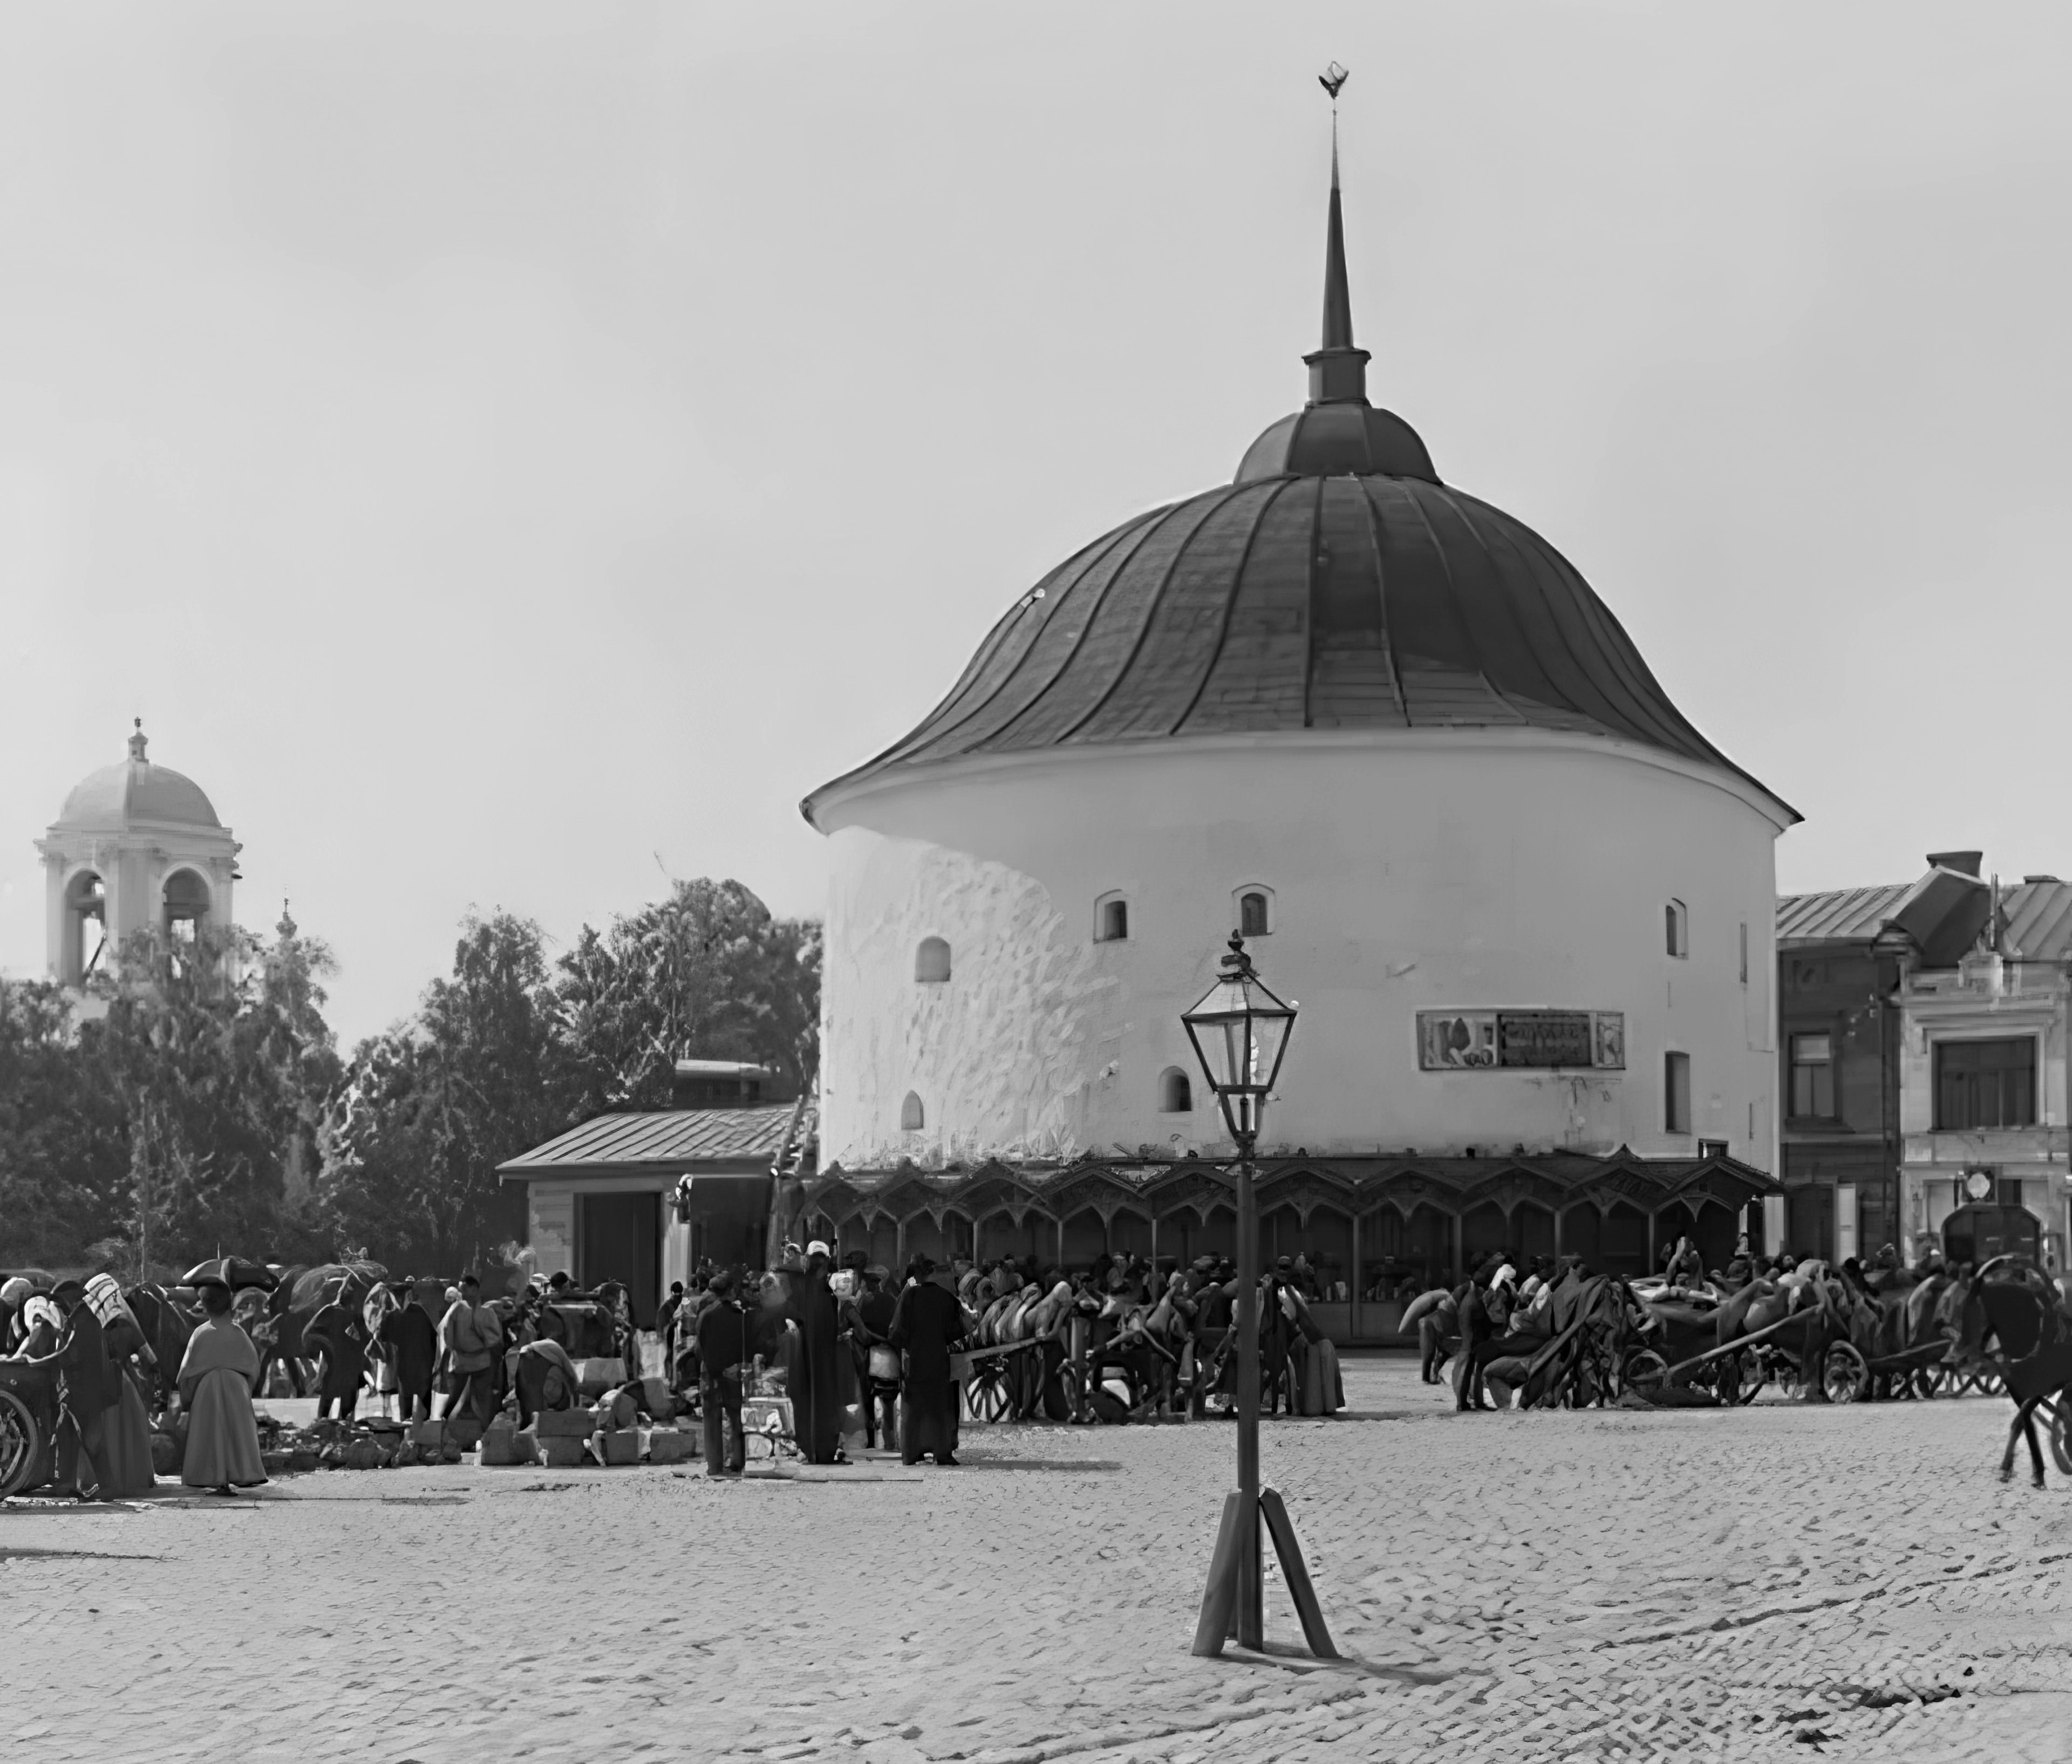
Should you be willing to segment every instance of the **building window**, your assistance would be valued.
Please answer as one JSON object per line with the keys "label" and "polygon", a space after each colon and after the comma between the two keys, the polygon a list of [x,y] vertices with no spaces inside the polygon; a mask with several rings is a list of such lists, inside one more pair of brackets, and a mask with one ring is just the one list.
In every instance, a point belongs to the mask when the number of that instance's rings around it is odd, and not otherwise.
{"label": "building window", "polygon": [[1672,899],[1665,907],[1666,943],[1667,954],[1681,959],[1688,956],[1688,914],[1684,903]]}
{"label": "building window", "polygon": [[1955,1130],[2036,1125],[2036,1040],[2032,1036],[1986,1040],[1938,1042],[1934,1048],[1935,1130]]}
{"label": "building window", "polygon": [[1103,896],[1097,903],[1096,941],[1111,941],[1126,940],[1129,934],[1129,919],[1128,901],[1119,893]]}
{"label": "building window", "polygon": [[1664,1055],[1664,1132],[1673,1134],[1685,1134],[1692,1130],[1690,1056],[1686,1052],[1670,1052]]}
{"label": "building window", "polygon": [[1241,890],[1238,896],[1238,928],[1241,934],[1248,938],[1270,935],[1272,929],[1272,905],[1270,892],[1257,887]]}
{"label": "building window", "polygon": [[1159,1111],[1166,1114],[1192,1112],[1191,1085],[1188,1074],[1179,1067],[1170,1067],[1161,1073],[1159,1080]]}
{"label": "building window", "polygon": [[915,977],[919,983],[939,983],[948,982],[951,976],[951,951],[949,944],[942,937],[931,936],[922,940],[917,949]]}
{"label": "building window", "polygon": [[1793,1034],[1789,1040],[1790,1069],[1789,1112],[1795,1118],[1836,1119],[1836,1116],[1832,1036],[1824,1034]]}
{"label": "building window", "polygon": [[924,1113],[923,1105],[917,1093],[909,1091],[902,1101],[900,1114],[900,1128],[902,1131],[919,1131],[924,1127]]}
{"label": "building window", "polygon": [[1745,987],[1748,985],[1749,978],[1749,928],[1747,921],[1741,921],[1739,927],[1739,983]]}

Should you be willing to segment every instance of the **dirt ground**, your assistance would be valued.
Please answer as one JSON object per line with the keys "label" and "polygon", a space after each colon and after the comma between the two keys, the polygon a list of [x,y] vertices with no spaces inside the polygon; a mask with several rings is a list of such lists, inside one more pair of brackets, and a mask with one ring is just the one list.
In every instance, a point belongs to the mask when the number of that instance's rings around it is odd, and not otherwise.
{"label": "dirt ground", "polygon": [[894,1462],[714,1483],[697,1467],[562,1472],[460,1467],[296,1477],[234,1502],[182,1493],[105,1510],[15,1502],[0,1510],[0,1754],[36,1761],[642,1758],[1025,1761],[1638,1758],[2056,1759],[2072,1754],[2072,1482],[2002,1486],[1996,1475],[2009,1405],[1984,1398],[1811,1409],[1766,1400],[1745,1410],[1457,1415],[1402,1357],[1348,1358],[1348,1415],[1267,1425],[1264,1474],[1287,1497],[1345,1663],[1310,1666],[1278,1578],[1268,1579],[1273,1658],[1197,1661],[1187,1651],[1218,1510],[1234,1473],[1231,1426],[968,1429],[962,1467],[906,1471]]}

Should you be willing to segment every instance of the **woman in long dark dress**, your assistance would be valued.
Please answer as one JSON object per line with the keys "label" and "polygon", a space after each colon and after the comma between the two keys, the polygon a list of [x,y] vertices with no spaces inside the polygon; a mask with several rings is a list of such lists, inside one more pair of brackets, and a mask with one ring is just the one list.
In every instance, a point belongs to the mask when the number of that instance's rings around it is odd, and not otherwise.
{"label": "woman in long dark dress", "polygon": [[791,1292],[787,1304],[787,1390],[791,1401],[794,1438],[808,1463],[823,1464],[842,1462],[841,1419],[842,1397],[839,1366],[839,1314],[828,1280],[829,1256],[817,1241],[811,1247],[803,1274],[791,1274]]}
{"label": "woman in long dark dress", "polygon": [[904,1374],[900,1436],[904,1463],[917,1464],[923,1454],[931,1454],[937,1466],[955,1465],[960,1390],[952,1374],[952,1350],[965,1332],[964,1314],[955,1295],[929,1278],[935,1265],[921,1255],[913,1259],[888,1332],[890,1344],[904,1352]]}

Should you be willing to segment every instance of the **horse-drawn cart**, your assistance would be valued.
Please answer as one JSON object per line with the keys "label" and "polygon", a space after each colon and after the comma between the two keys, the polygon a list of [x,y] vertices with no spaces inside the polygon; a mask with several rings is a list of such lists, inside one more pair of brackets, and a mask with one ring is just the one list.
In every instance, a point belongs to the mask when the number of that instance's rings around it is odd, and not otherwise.
{"label": "horse-drawn cart", "polygon": [[58,1414],[54,1368],[50,1365],[0,1360],[0,1497],[11,1496],[47,1481],[51,1473],[51,1457]]}

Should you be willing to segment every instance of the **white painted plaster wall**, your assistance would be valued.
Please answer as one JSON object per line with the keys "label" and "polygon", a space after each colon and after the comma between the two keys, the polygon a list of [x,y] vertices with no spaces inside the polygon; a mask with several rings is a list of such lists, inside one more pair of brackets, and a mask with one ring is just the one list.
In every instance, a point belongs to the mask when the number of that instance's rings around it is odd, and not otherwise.
{"label": "white painted plaster wall", "polygon": [[[1252,946],[1262,976],[1302,1007],[1265,1138],[1317,1152],[1631,1147],[1644,1155],[1689,1154],[1701,1135],[1766,1169],[1774,1161],[1774,843],[1785,813],[1742,781],[1638,748],[1588,738],[1479,730],[1204,739],[973,761],[903,773],[827,793],[817,806],[832,852],[823,1048],[822,1155],[854,1167],[887,1161],[1225,1144],[1177,1018],[1211,982],[1242,882],[1273,888],[1274,930]],[[1420,1073],[1416,1066],[1416,1012],[1512,1006],[1623,1011],[1629,1067],[1624,1073]],[[1671,1048],[1692,1056],[1694,1133],[1663,1132],[1663,1053]],[[1157,1074],[1177,1064],[1198,1079],[1191,1115],[1157,1112]],[[1094,941],[1096,900],[1119,888],[1131,902],[1127,942]],[[915,981],[915,947],[929,934],[951,942],[952,978],[939,986]],[[1667,954],[1663,910],[1672,896],[1688,907],[1690,956]],[[900,1132],[900,1104],[910,1090],[923,1101],[923,1130]],[[1739,977],[1741,924],[1749,925],[1750,994]]]}

